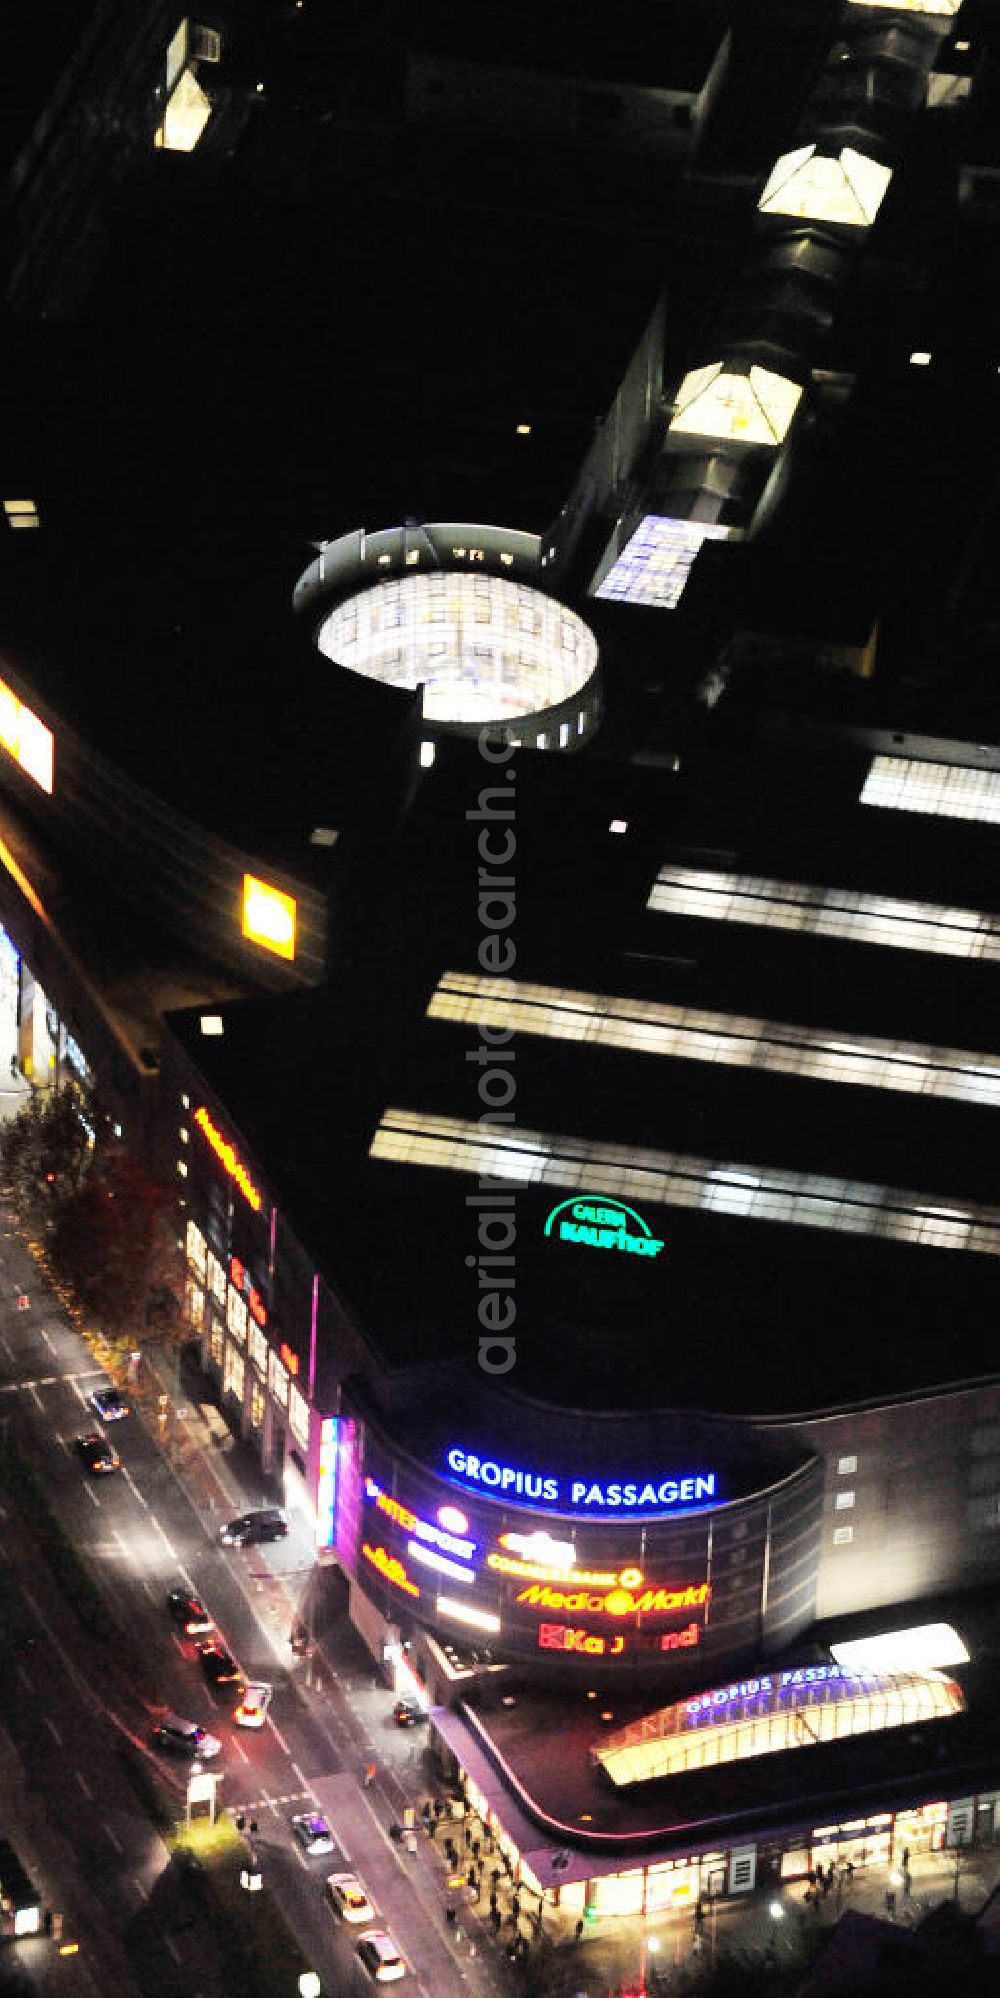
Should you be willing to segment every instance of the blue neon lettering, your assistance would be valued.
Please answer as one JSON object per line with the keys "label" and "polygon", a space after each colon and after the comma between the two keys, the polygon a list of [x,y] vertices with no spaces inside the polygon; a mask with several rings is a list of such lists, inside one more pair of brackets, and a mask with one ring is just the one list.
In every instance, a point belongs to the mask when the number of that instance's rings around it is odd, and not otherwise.
{"label": "blue neon lettering", "polygon": [[717,1497],[717,1473],[690,1474],[681,1478],[666,1478],[659,1482],[602,1482],[585,1477],[563,1482],[558,1478],[487,1459],[453,1445],[446,1453],[447,1468],[458,1478],[485,1487],[501,1495],[553,1505],[563,1502],[570,1508],[591,1511],[597,1508],[622,1509],[632,1512],[680,1509]]}

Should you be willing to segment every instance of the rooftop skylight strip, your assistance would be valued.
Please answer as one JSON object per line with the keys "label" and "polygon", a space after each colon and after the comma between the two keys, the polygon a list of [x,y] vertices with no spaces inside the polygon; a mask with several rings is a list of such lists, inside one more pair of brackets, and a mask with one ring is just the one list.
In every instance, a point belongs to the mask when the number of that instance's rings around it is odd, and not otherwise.
{"label": "rooftop skylight strip", "polygon": [[992,913],[881,897],[846,888],[820,886],[670,866],[662,870],[646,901],[651,912],[793,930],[850,941],[1000,962],[1000,919]]}
{"label": "rooftop skylight strip", "polygon": [[383,1162],[507,1178],[624,1199],[703,1210],[751,1219],[814,1227],[1000,1257],[1000,1209],[977,1202],[942,1208],[934,1195],[856,1181],[746,1163],[729,1162],[519,1128],[516,1132],[467,1120],[389,1106],[384,1113],[368,1150],[372,1158]]}
{"label": "rooftop skylight strip", "polygon": [[993,1066],[972,1052],[838,1033],[835,1039],[816,1029],[677,1006],[446,971],[427,1006],[427,1017],[510,1029],[550,1039],[599,1045],[624,1051],[779,1072],[811,1079],[956,1099],[984,1105],[1000,1105],[1000,1057]]}
{"label": "rooftop skylight strip", "polygon": [[872,761],[860,795],[860,803],[873,807],[1000,824],[1000,772],[915,759],[875,756]]}

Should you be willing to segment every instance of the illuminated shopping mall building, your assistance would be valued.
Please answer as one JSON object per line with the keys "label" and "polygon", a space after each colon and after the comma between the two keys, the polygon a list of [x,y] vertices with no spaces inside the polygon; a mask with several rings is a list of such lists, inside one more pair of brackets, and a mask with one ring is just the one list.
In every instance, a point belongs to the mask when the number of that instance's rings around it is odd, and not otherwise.
{"label": "illuminated shopping mall building", "polygon": [[[580,1906],[640,1908],[807,1870],[828,1848],[858,1859],[993,1832],[1000,1766],[974,1678],[950,1639],[841,1658],[841,1641],[963,1612],[1000,1574],[1000,1383],[992,1341],[1000,1220],[994,1129],[1000,1094],[1000,749],[976,673],[989,648],[988,501],[964,470],[964,442],[996,430],[996,352],[943,319],[942,296],[997,243],[986,144],[990,46],[957,4],[816,5],[765,135],[747,54],[721,9],[653,126],[650,99],[622,84],[617,173],[670,174],[678,268],[702,286],[695,312],[668,282],[561,504],[533,531],[475,517],[375,518],[299,547],[280,589],[242,569],[258,611],[239,626],[244,679],[214,671],[232,636],[214,607],[167,679],[77,670],[71,630],[54,642],[32,612],[44,586],[45,507],[21,487],[5,504],[13,589],[0,673],[3,1024],[22,1083],[94,1074],[127,1133],[179,1187],[190,1328],[227,1417],[348,1581],[351,1618],[397,1687],[437,1706],[437,1738],[531,1884]],[[502,104],[506,72],[469,56],[448,72],[453,126],[473,85]],[[169,71],[207,93],[206,39],[170,42]],[[425,48],[409,69],[411,115],[428,117],[438,56]],[[536,1746],[554,1724],[566,1730],[565,1766],[539,1770]],[[731,1760],[748,1763],[739,1818],[723,1825]]]}

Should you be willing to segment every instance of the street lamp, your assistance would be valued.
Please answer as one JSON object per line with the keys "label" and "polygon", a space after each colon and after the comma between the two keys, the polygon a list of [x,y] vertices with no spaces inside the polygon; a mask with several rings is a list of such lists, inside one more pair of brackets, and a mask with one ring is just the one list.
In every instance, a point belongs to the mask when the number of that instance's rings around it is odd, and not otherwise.
{"label": "street lamp", "polygon": [[321,1998],[321,1978],[315,1971],[309,1970],[300,1974],[298,1980],[298,1987],[300,1998]]}

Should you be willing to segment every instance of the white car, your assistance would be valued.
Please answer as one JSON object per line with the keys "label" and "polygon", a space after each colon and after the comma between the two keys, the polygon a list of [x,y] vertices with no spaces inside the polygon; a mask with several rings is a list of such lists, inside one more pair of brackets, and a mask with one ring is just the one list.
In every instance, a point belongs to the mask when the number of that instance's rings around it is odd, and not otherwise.
{"label": "white car", "polygon": [[248,1682],[245,1686],[242,1696],[234,1712],[234,1722],[241,1727],[250,1728],[261,1728],[265,1724],[273,1690],[272,1685],[268,1682]]}
{"label": "white car", "polygon": [[406,1966],[398,1948],[390,1934],[383,1931],[376,1931],[361,1940],[356,1947],[356,1954],[372,1979],[379,1983],[395,1982],[404,1977]]}
{"label": "white car", "polygon": [[327,1877],[326,1887],[330,1902],[345,1922],[355,1924],[366,1923],[375,1920],[376,1912],[356,1876],[349,1872],[337,1872]]}
{"label": "white car", "polygon": [[332,1854],[335,1848],[332,1832],[328,1822],[322,1814],[312,1812],[295,1815],[291,1820],[291,1828],[295,1837],[310,1857]]}
{"label": "white car", "polygon": [[327,1893],[343,1922],[374,1922],[375,1911],[356,1874],[327,1874]]}

